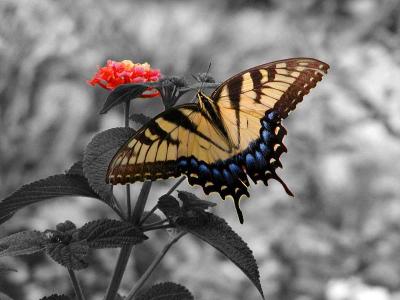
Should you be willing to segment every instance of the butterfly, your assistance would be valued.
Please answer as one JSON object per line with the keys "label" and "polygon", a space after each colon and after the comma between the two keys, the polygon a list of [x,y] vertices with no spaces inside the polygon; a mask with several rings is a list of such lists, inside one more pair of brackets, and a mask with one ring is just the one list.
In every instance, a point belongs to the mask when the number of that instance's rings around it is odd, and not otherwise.
{"label": "butterfly", "polygon": [[243,216],[239,204],[242,195],[248,196],[249,178],[255,183],[262,181],[266,186],[270,178],[280,182],[289,196],[293,194],[276,172],[277,167],[282,167],[280,160],[281,154],[287,151],[282,138],[288,133],[281,123],[303,98],[322,78],[329,68],[328,64],[312,58],[292,58],[264,64],[243,71],[220,84],[209,97],[199,90],[196,103],[183,104],[164,111],[152,119],[133,135],[116,153],[108,167],[106,182],[113,184],[124,184],[138,181],[162,179],[186,175],[190,185],[200,185],[207,195],[215,191],[224,199],[232,196],[240,222],[243,223]]}

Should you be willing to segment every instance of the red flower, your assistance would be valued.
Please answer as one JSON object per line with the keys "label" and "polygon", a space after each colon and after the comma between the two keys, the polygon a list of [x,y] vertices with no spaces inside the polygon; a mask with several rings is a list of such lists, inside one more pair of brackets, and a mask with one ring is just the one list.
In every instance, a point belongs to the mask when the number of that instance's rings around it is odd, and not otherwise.
{"label": "red flower", "polygon": [[[141,64],[139,63],[134,63],[129,60],[124,60],[120,62],[108,60],[106,66],[102,67],[98,67],[98,70],[91,80],[86,81],[93,86],[98,85],[111,91],[120,85],[130,83],[134,83],[155,82],[159,80],[161,75],[159,69],[152,69],[148,63]],[[159,96],[159,92],[155,89],[149,88],[140,96],[144,98],[150,98]]]}

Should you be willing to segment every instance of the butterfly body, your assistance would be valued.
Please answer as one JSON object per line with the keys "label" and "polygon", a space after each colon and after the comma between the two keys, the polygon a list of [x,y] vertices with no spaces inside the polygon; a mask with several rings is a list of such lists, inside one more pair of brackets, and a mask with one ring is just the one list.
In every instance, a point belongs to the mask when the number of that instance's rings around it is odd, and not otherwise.
{"label": "butterfly body", "polygon": [[106,181],[114,184],[176,177],[183,174],[187,176],[189,184],[201,186],[206,194],[216,192],[223,198],[232,197],[241,222],[243,222],[243,217],[239,207],[239,200],[244,195],[248,196],[249,178],[254,182],[262,181],[266,186],[270,178],[280,181],[288,194],[293,195],[276,173],[276,169],[282,166],[279,159],[286,150],[283,141],[286,131],[281,122],[295,107],[316,83],[320,80],[330,66],[317,60],[304,58],[297,58],[270,63],[246,70],[234,76],[223,83],[209,97],[200,91],[197,95],[197,103],[184,104],[170,109],[158,115],[136,133],[115,155],[109,166]]}

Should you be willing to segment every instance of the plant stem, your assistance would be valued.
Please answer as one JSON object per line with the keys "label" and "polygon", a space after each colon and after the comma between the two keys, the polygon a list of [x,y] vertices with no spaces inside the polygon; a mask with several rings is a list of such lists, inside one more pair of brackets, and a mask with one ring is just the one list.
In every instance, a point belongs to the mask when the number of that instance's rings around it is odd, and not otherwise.
{"label": "plant stem", "polygon": [[142,186],[139,196],[134,209],[131,220],[134,225],[139,225],[140,220],[142,216],[152,184],[152,181],[145,181]]}
{"label": "plant stem", "polygon": [[[124,273],[133,247],[131,246],[125,246],[121,248],[121,249],[115,269],[112,278],[111,282],[108,288],[106,293],[105,300],[114,300],[121,282]],[[144,209],[145,204],[150,191],[151,185],[151,181],[147,181],[143,183],[138,199],[136,203],[132,217],[132,222],[135,226],[138,224]]]}
{"label": "plant stem", "polygon": [[146,227],[143,228],[143,232],[146,232],[154,230],[161,229],[174,228],[174,226],[170,224],[166,224],[164,225],[150,226],[146,228]]}
{"label": "plant stem", "polygon": [[170,189],[165,195],[169,195],[183,182],[186,178],[186,176],[182,176]]}
{"label": "plant stem", "polygon": [[123,275],[125,271],[126,267],[128,261],[133,247],[131,246],[126,246],[122,247],[118,257],[117,263],[113,273],[111,281],[106,293],[105,300],[114,300],[121,282]]}
{"label": "plant stem", "polygon": [[162,219],[162,220],[147,224],[143,227],[141,228],[153,227],[151,226],[161,225],[168,221],[168,219]]}
{"label": "plant stem", "polygon": [[132,211],[131,206],[131,199],[130,186],[128,183],[126,186],[126,196],[127,200],[126,198],[127,206],[127,218],[128,222],[130,220]]}
{"label": "plant stem", "polygon": [[[128,183],[126,186],[126,193],[127,211],[127,220],[129,221],[131,217],[131,199],[130,186]],[[125,102],[124,111],[124,122],[125,128],[129,128],[129,122],[130,106],[130,102],[129,100]]]}
{"label": "plant stem", "polygon": [[144,224],[147,219],[151,216],[158,207],[157,203],[150,211],[146,213],[146,214],[141,220],[139,224],[140,225]]}
{"label": "plant stem", "polygon": [[73,270],[68,268],[68,272],[74,289],[77,299],[78,300],[85,300],[85,298],[77,277],[74,271]]}
{"label": "plant stem", "polygon": [[129,100],[125,102],[124,111],[124,124],[125,128],[128,128],[129,126],[129,121],[130,105],[130,100]]}
{"label": "plant stem", "polygon": [[150,276],[155,269],[159,264],[165,255],[174,243],[176,243],[180,238],[184,236],[187,232],[181,232],[174,238],[170,241],[168,243],[162,250],[148,268],[138,281],[130,291],[126,298],[126,300],[133,300],[135,295],[136,295],[139,290]]}
{"label": "plant stem", "polygon": [[[133,246],[125,246],[122,247],[118,257],[117,263],[113,273],[111,281],[106,293],[105,300],[114,300],[120,285],[132,250]],[[150,191],[151,186],[151,182],[144,182],[142,186],[141,191],[137,200],[134,211],[132,217],[129,211],[131,206],[130,201],[130,188],[128,184],[126,189],[127,197],[128,215],[127,219],[128,221],[132,219],[132,223],[136,225],[139,223],[142,214]],[[125,127],[129,127],[129,102],[125,102]]]}

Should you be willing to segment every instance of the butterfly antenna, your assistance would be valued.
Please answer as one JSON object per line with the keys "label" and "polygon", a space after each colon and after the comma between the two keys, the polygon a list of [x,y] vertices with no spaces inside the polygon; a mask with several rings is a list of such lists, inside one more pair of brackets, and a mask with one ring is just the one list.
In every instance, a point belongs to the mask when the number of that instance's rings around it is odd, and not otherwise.
{"label": "butterfly antenna", "polygon": [[207,71],[204,77],[204,80],[202,80],[201,85],[199,91],[199,92],[202,91],[203,86],[205,81],[206,80],[210,70],[212,62],[210,61]]}
{"label": "butterfly antenna", "polygon": [[[197,94],[201,92],[205,81],[209,73],[211,66],[211,61],[210,61],[207,71],[204,77],[204,80],[201,81],[201,85],[199,89],[198,90]],[[193,103],[196,99],[196,97],[197,99],[196,94],[193,99],[189,102]],[[196,78],[193,74],[192,76],[195,78]]]}

